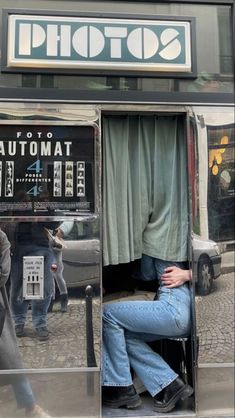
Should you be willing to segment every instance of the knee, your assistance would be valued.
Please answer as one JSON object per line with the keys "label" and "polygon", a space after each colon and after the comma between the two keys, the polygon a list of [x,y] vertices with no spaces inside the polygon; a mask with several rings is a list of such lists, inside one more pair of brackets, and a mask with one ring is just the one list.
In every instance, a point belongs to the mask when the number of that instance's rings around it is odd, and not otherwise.
{"label": "knee", "polygon": [[103,307],[102,313],[102,317],[104,321],[109,318],[110,314],[109,310],[110,312],[110,310],[108,305],[107,305]]}
{"label": "knee", "polygon": [[108,305],[103,308],[103,316],[102,314],[103,321],[103,325],[114,325],[116,323],[115,316],[113,313],[113,310],[111,305]]}

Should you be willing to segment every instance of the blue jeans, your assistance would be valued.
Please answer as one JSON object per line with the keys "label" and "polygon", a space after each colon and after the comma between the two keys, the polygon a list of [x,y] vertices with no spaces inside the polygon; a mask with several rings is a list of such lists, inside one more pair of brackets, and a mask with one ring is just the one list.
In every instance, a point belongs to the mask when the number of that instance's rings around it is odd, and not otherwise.
{"label": "blue jeans", "polygon": [[66,294],[66,296],[68,292],[67,287],[65,280],[63,276],[63,272],[64,268],[62,257],[62,250],[58,249],[53,249],[53,252],[56,264],[57,264],[57,269],[55,273],[54,274],[54,278],[58,287],[60,295]]}
{"label": "blue jeans", "polygon": [[130,369],[132,367],[150,394],[154,396],[179,376],[173,371],[160,355],[153,351],[147,343],[152,341],[166,338],[186,336],[190,334],[190,291],[188,285],[185,284],[177,288],[168,289],[162,285],[160,278],[165,268],[172,265],[183,266],[181,263],[173,263],[161,260],[144,255],[142,259],[142,264],[141,268],[145,279],[159,279],[159,285],[158,300],[150,301],[126,301],[109,304],[104,307],[103,314],[103,342],[102,361],[103,365],[102,378],[102,382],[104,386],[128,386],[132,384],[132,379]]}
{"label": "blue jeans", "polygon": [[[15,325],[25,325],[29,303],[31,303],[33,328],[37,328],[47,326],[47,313],[53,295],[54,285],[51,269],[51,265],[54,260],[53,254],[50,247],[38,246],[31,244],[33,245],[20,245],[15,252],[12,258],[11,278],[10,297],[10,302],[11,310]],[[40,300],[24,300],[22,295],[23,275],[23,256],[44,256],[44,298]]]}
{"label": "blue jeans", "polygon": [[20,378],[16,378],[16,381],[12,383],[12,387],[14,392],[18,408],[32,408],[35,404],[36,402],[30,385],[28,380],[26,378],[22,377]]}

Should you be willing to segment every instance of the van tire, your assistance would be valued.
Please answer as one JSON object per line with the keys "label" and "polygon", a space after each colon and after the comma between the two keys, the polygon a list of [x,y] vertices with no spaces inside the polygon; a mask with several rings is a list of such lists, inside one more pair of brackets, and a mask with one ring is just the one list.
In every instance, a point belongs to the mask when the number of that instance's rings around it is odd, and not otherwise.
{"label": "van tire", "polygon": [[213,267],[211,262],[208,256],[204,255],[203,255],[199,258],[198,263],[198,280],[196,286],[196,291],[198,295],[203,296],[210,294],[212,289],[214,277]]}

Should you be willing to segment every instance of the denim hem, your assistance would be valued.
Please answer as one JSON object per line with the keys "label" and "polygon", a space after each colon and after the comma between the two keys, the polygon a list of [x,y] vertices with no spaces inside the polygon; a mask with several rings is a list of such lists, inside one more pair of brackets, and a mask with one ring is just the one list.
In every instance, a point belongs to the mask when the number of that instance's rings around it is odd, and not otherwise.
{"label": "denim hem", "polygon": [[176,374],[175,377],[174,377],[167,382],[166,384],[162,385],[161,389],[157,391],[153,394],[150,395],[153,397],[155,396],[159,393],[165,388],[169,385],[175,380],[178,379],[176,378],[180,376]]}
{"label": "denim hem", "polygon": [[23,401],[17,403],[17,409],[30,409],[34,407],[36,403],[34,399],[30,401],[25,401],[21,402]]}

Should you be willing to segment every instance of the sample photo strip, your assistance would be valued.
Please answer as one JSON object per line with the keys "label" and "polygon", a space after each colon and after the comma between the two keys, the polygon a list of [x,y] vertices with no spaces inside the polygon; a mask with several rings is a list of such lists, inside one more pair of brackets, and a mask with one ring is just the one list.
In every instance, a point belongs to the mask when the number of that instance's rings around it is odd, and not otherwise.
{"label": "sample photo strip", "polygon": [[65,164],[65,196],[69,197],[73,196],[73,162],[71,161],[67,161]]}
{"label": "sample photo strip", "polygon": [[78,161],[77,164],[77,196],[80,197],[84,197],[85,195],[85,162],[83,161]]}
{"label": "sample photo strip", "polygon": [[60,161],[55,161],[54,164],[54,174],[53,191],[53,195],[56,197],[61,197],[62,195],[62,162]]}
{"label": "sample photo strip", "polygon": [[5,170],[5,197],[13,197],[14,189],[14,162],[12,161],[6,161]]}

